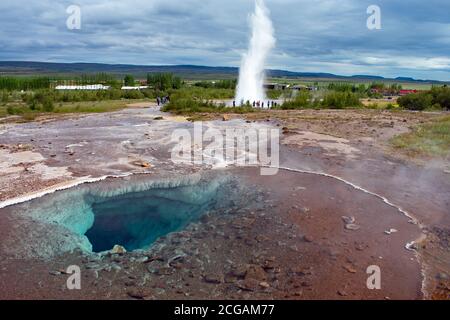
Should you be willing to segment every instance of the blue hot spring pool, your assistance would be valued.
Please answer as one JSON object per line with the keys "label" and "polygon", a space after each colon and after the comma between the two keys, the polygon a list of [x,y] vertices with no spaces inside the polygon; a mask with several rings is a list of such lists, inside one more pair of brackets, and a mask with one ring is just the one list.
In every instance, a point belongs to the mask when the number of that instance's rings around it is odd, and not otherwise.
{"label": "blue hot spring pool", "polygon": [[198,220],[207,212],[224,212],[243,197],[242,186],[236,177],[222,172],[218,174],[204,174],[180,175],[174,178],[151,178],[139,176],[117,179],[108,179],[101,182],[85,184],[10,207],[22,219],[23,235],[17,238],[22,249],[21,256],[46,258],[77,249],[87,252],[103,252],[111,249],[116,245],[121,245],[129,251],[148,248],[159,238],[173,232],[180,231],[189,224]]}
{"label": "blue hot spring pool", "polygon": [[215,204],[214,197],[210,193],[201,202],[190,202],[180,197],[171,198],[163,196],[178,192],[178,188],[172,189],[157,189],[112,197],[107,199],[95,199],[92,205],[92,209],[95,219],[93,225],[85,234],[93,246],[93,251],[97,252],[109,250],[116,244],[120,244],[130,251],[148,246],[160,237],[183,228],[189,223],[196,220]]}

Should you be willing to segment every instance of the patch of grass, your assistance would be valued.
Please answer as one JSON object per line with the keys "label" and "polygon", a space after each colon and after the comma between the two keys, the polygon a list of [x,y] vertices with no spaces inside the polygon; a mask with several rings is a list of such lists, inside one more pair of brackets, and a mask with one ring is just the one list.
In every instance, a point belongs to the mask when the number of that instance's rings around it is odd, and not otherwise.
{"label": "patch of grass", "polygon": [[105,112],[116,111],[126,107],[131,101],[115,100],[109,101],[84,102],[77,102],[63,103],[55,106],[53,113],[101,113]]}
{"label": "patch of grass", "polygon": [[174,95],[170,103],[164,106],[161,110],[167,112],[171,112],[175,114],[182,115],[191,115],[197,113],[232,113],[241,114],[253,112],[256,110],[249,105],[238,107],[228,107],[223,104],[217,104],[213,102],[206,100],[201,100],[189,97]]}
{"label": "patch of grass", "polygon": [[47,114],[83,113],[99,113],[116,111],[125,108],[128,104],[149,101],[144,99],[134,100],[125,100],[94,101],[67,102],[65,103],[61,102],[57,104],[52,104],[52,108],[44,108],[45,105],[33,108],[22,102],[12,102],[5,105],[0,105],[0,118],[12,115],[21,116],[24,121],[31,121],[35,120],[37,116]]}
{"label": "patch of grass", "polygon": [[429,156],[431,157],[436,156],[450,159],[450,116],[445,116],[430,123],[418,126],[411,132],[394,137],[391,141],[392,146],[397,149],[401,150],[412,156]]}

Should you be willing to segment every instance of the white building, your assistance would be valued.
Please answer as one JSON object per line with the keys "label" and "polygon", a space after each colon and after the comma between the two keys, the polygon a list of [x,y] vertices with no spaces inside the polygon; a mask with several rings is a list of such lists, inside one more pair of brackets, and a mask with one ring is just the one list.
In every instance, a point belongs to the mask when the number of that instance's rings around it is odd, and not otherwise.
{"label": "white building", "polygon": [[123,90],[142,90],[147,89],[150,87],[146,86],[124,86],[120,89]]}
{"label": "white building", "polygon": [[110,88],[110,86],[105,86],[101,84],[97,84],[93,85],[59,85],[54,88],[57,90],[93,90],[91,91],[98,90],[109,90]]}

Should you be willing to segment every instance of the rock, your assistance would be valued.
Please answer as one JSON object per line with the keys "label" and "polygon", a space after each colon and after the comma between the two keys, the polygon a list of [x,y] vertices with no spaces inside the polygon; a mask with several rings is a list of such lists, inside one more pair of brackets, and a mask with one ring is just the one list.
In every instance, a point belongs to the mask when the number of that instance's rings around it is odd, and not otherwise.
{"label": "rock", "polygon": [[261,282],[260,281],[259,286],[265,289],[270,288],[270,287],[269,283],[265,282]]}
{"label": "rock", "polygon": [[265,271],[261,266],[255,265],[250,265],[247,269],[245,277],[245,279],[254,279],[259,281],[260,282],[266,281],[267,279],[267,275]]}
{"label": "rock", "polygon": [[345,265],[343,268],[348,272],[350,273],[354,273],[353,274],[357,272],[357,271],[353,266],[349,265]]}
{"label": "rock", "polygon": [[273,257],[272,257],[265,259],[265,260],[262,266],[264,270],[272,270],[276,268],[275,258]]}
{"label": "rock", "polygon": [[140,167],[147,168],[151,167],[151,164],[147,162],[142,162],[141,165],[142,166]]}
{"label": "rock", "polygon": [[119,245],[115,245],[111,251],[109,252],[112,254],[120,254],[118,255],[125,254],[127,252],[125,248],[124,247]]}
{"label": "rock", "polygon": [[224,278],[223,276],[219,274],[211,273],[212,274],[208,274],[203,277],[204,281],[208,283],[215,284],[220,284],[224,282]]}
{"label": "rock", "polygon": [[256,241],[259,242],[263,242],[269,240],[269,238],[263,235],[257,235],[255,238]]}
{"label": "rock", "polygon": [[338,295],[346,297],[344,296],[348,296],[347,292],[344,290],[339,290],[337,291]]}
{"label": "rock", "polygon": [[308,243],[309,243],[313,242],[313,238],[311,236],[307,235],[306,234],[303,238],[304,241]]}
{"label": "rock", "polygon": [[246,266],[240,265],[236,266],[234,266],[231,271],[230,274],[238,278],[244,278],[246,276],[247,270]]}
{"label": "rock", "polygon": [[311,275],[313,274],[313,270],[310,266],[309,268],[302,267],[296,266],[298,267],[294,267],[290,268],[290,272],[298,276],[302,276]]}
{"label": "rock", "polygon": [[160,121],[160,120],[164,120],[164,117],[160,116],[155,117],[153,120]]}
{"label": "rock", "polygon": [[166,267],[162,267],[164,268],[158,268],[160,269],[156,270],[156,274],[160,275],[161,276],[165,276],[172,275],[174,273],[174,269],[172,268]]}
{"label": "rock", "polygon": [[149,261],[149,257],[145,256],[144,257],[138,258],[137,257],[136,262],[141,263],[145,263]]}
{"label": "rock", "polygon": [[230,116],[228,115],[223,115],[222,118],[223,121],[229,121],[230,120]]}
{"label": "rock", "polygon": [[101,269],[101,268],[100,264],[96,263],[89,263],[85,265],[85,268],[88,269]]}
{"label": "rock", "polygon": [[360,226],[355,224],[346,224],[345,227],[346,231],[347,230],[355,231],[360,229]]}
{"label": "rock", "polygon": [[308,281],[302,281],[301,284],[302,287],[312,287],[312,283]]}
{"label": "rock", "polygon": [[132,287],[136,286],[136,282],[132,280],[128,281],[127,281],[123,284],[127,287]]}
{"label": "rock", "polygon": [[138,299],[143,299],[149,295],[149,294],[142,289],[129,289],[131,290],[127,291],[127,295],[133,298]]}
{"label": "rock", "polygon": [[391,229],[384,232],[386,235],[392,235],[390,234],[395,233],[399,231],[395,229]]}
{"label": "rock", "polygon": [[437,274],[436,278],[440,280],[449,280],[450,278],[450,276],[448,274],[444,273],[440,273],[438,274]]}
{"label": "rock", "polygon": [[342,220],[343,220],[345,224],[354,224],[356,220],[354,217],[342,216]]}
{"label": "rock", "polygon": [[238,288],[248,291],[256,291],[260,286],[258,285],[262,282],[257,281],[259,280],[249,278],[248,280],[246,277],[246,279],[237,283]]}

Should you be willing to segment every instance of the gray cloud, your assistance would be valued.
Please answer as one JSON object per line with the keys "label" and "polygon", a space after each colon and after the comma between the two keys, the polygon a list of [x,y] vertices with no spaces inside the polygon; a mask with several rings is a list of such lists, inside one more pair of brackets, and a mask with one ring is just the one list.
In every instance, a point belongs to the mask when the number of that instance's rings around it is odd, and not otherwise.
{"label": "gray cloud", "polygon": [[[67,62],[91,62],[149,64],[194,64],[235,66],[239,64],[240,56],[246,49],[248,36],[248,16],[253,6],[253,0],[183,0],[79,0],[75,1],[41,0],[17,0],[0,2],[0,60],[25,60]],[[371,74],[389,76],[409,76],[450,80],[450,2],[445,0],[408,0],[376,0],[382,11],[382,30],[370,31],[366,28],[366,9],[374,0],[265,0],[271,11],[277,36],[277,47],[270,60],[270,67],[299,71],[318,72],[332,72],[342,74]],[[73,3],[82,7],[82,29],[78,31],[68,31],[65,25],[67,17],[66,8]]]}

